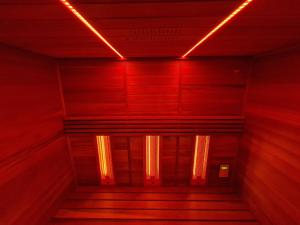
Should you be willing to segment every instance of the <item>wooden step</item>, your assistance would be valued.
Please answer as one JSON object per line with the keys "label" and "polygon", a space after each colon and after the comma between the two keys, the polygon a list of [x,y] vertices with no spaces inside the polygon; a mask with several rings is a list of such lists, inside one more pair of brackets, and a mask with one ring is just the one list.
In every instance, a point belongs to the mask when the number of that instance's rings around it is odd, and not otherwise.
{"label": "wooden step", "polygon": [[84,199],[89,200],[93,199],[104,200],[118,200],[139,201],[195,201],[239,201],[240,198],[233,194],[216,194],[194,193],[93,193],[77,192],[75,193],[71,193],[68,197],[68,199]]}
{"label": "wooden step", "polygon": [[51,225],[144,225],[218,225],[259,225],[254,216],[248,209],[247,205],[242,202],[239,196],[233,193],[232,188],[185,188],[175,187],[171,188],[157,187],[135,188],[121,187],[123,188],[109,187],[100,188],[98,187],[81,187],[68,195],[68,197],[53,217]]}
{"label": "wooden step", "polygon": [[259,223],[254,221],[183,221],[185,222],[179,221],[146,221],[148,220],[140,221],[115,221],[93,220],[53,220],[51,224],[52,225],[259,225]]}
{"label": "wooden step", "polygon": [[191,220],[208,221],[206,220],[221,221],[227,220],[230,221],[239,221],[241,220],[254,221],[255,219],[251,212],[247,211],[210,211],[202,210],[204,211],[194,210],[144,210],[136,209],[138,210],[118,209],[60,209],[57,213],[54,218],[67,219],[90,219],[113,220],[179,220],[184,221]]}
{"label": "wooden step", "polygon": [[77,199],[69,199],[62,204],[61,208],[68,209],[85,209],[83,208],[92,209],[133,209],[131,210],[138,209],[162,209],[160,210],[169,209],[176,209],[187,210],[191,209],[198,210],[247,210],[247,205],[240,201],[135,201],[133,205],[129,203],[131,202],[119,200],[99,200]]}
{"label": "wooden step", "polygon": [[115,187],[117,186],[109,187],[90,186],[86,186],[84,187],[80,187],[76,188],[76,192],[86,192],[99,193],[97,192],[106,193],[205,193],[226,194],[232,194],[235,192],[233,188],[228,186],[222,187],[184,187],[186,186],[178,187]]}

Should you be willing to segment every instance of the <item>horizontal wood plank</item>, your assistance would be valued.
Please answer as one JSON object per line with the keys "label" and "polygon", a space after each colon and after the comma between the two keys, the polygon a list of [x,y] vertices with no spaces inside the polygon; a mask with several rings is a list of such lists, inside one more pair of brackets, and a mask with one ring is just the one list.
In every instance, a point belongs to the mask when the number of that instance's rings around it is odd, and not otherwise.
{"label": "horizontal wood plank", "polygon": [[[95,220],[96,219],[90,220],[74,220],[70,219],[66,220],[57,219],[53,219],[51,225],[182,225],[183,223],[182,221],[146,221],[148,220],[140,221],[142,220],[136,221],[115,221]],[[185,221],[184,220],[184,224],[191,225],[258,225],[260,224],[256,221]]]}
{"label": "horizontal wood plank", "polygon": [[234,221],[247,220],[254,221],[255,219],[251,212],[245,211],[200,211],[190,210],[186,211],[170,210],[115,210],[102,209],[100,210],[94,209],[83,209],[79,210],[73,209],[60,209],[55,216],[55,218],[72,219],[92,219],[115,220],[184,220],[182,221],[191,220],[197,220],[202,221],[208,220],[221,221],[225,220]]}
{"label": "horizontal wood plank", "polygon": [[90,199],[107,200],[116,200],[139,201],[143,201],[147,200],[154,201],[158,201],[162,200],[167,201],[222,201],[227,200],[232,201],[236,201],[241,200],[236,195],[230,194],[198,194],[190,193],[192,194],[180,193],[167,193],[169,194],[163,193],[72,193],[67,197],[70,199],[87,199],[92,200]]}
{"label": "horizontal wood plank", "polygon": [[81,186],[76,188],[76,192],[80,192],[107,193],[142,193],[146,192],[155,193],[215,193],[222,194],[227,193],[227,194],[235,192],[234,188],[230,187],[184,187],[186,186],[180,187],[127,187],[108,187],[102,186],[104,187],[90,186]]}
{"label": "horizontal wood plank", "polygon": [[66,118],[64,122],[65,126],[65,132],[70,134],[91,133],[104,133],[117,134],[135,133],[141,135],[151,132],[164,134],[169,133],[240,133],[243,129],[244,118],[241,116],[231,117],[216,117],[213,116],[209,117],[196,117],[192,118],[176,117],[168,117],[170,118],[162,117],[153,118],[125,117],[113,117],[91,118]]}
{"label": "horizontal wood plank", "polygon": [[[104,188],[90,187],[81,187],[71,193],[54,216],[52,220],[52,225],[65,224],[72,225],[91,224],[105,224],[109,225],[124,224],[143,224],[147,225],[164,224],[168,225],[175,224],[201,224],[214,225],[218,224],[243,225],[259,225],[251,211],[249,211],[248,206],[241,201],[237,195],[232,193],[232,189],[228,187],[218,188],[200,188],[196,191],[192,188],[183,187],[180,194],[181,187],[161,187],[153,188],[145,187],[144,193],[142,187],[137,187],[133,188],[125,187],[120,188],[116,187],[112,187],[109,193],[109,187]],[[226,193],[217,192],[222,190]]]}
{"label": "horizontal wood plank", "polygon": [[140,209],[145,209],[149,210],[156,209],[164,210],[168,209],[185,210],[246,210],[247,206],[243,203],[239,201],[171,201],[173,202],[165,201],[137,201],[133,204],[129,204],[128,201],[114,200],[116,201],[104,200],[75,200],[74,199],[65,201],[60,208],[69,209],[133,209],[131,210]]}

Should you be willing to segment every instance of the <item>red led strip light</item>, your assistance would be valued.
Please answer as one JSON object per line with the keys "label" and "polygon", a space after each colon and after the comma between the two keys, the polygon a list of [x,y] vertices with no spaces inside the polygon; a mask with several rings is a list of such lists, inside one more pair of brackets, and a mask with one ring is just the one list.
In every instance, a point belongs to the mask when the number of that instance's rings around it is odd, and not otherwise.
{"label": "red led strip light", "polygon": [[116,50],[101,34],[85,19],[70,3],[66,0],[60,0],[60,2],[62,2],[64,6],[68,8],[80,21],[84,24],[101,40],[113,51],[123,60],[126,58]]}
{"label": "red led strip light", "polygon": [[215,27],[208,33],[199,41],[190,49],[184,54],[181,57],[181,59],[184,59],[188,55],[196,48],[204,42],[211,36],[227,23],[233,18],[243,9],[251,2],[254,0],[246,0],[235,10],[220,23]]}

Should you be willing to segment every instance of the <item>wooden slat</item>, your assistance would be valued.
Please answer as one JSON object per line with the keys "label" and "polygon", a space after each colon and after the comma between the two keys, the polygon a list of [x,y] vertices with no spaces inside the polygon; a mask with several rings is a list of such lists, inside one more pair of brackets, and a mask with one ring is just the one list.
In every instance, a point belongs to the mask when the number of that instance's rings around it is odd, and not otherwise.
{"label": "wooden slat", "polygon": [[[74,1],[75,6],[104,36],[108,38],[111,43],[128,57],[177,57],[184,53],[192,44],[229,14],[242,1],[156,1],[107,1],[78,1]],[[101,42],[65,8],[59,2],[53,1],[22,0],[6,1],[1,1],[0,15],[1,23],[1,41],[5,43],[56,57],[115,57],[114,53]],[[295,0],[288,4],[281,2],[271,5],[267,1],[258,1],[250,4],[245,11],[216,38],[211,39],[192,53],[196,56],[228,56],[253,55],[297,43],[299,34],[299,6]],[[139,104],[133,104],[130,108],[134,111],[138,111],[142,109]],[[164,106],[160,104],[160,109],[172,109],[175,105]],[[194,113],[200,109],[191,109]],[[188,104],[186,110],[191,108]]]}
{"label": "wooden slat", "polygon": [[129,159],[130,161],[129,154],[129,141],[128,137],[119,137],[115,136],[110,138],[111,148],[112,160],[112,164],[114,165],[113,169],[114,177],[116,184],[121,185],[130,185],[130,166]]}
{"label": "wooden slat", "polygon": [[[115,221],[95,220],[74,220],[70,219],[66,220],[59,220],[55,219],[51,224],[52,225],[182,225],[183,223],[182,221]],[[259,223],[254,221],[229,221],[231,222],[225,221],[195,221],[185,221],[184,220],[184,224],[191,225],[230,225],[259,225]]]}
{"label": "wooden slat", "polygon": [[88,199],[79,200],[69,199],[62,204],[60,208],[67,209],[126,209],[133,209],[131,210],[140,209],[157,209],[164,210],[168,209],[189,210],[246,210],[249,208],[245,204],[239,201],[175,201],[171,202],[165,201],[138,201],[133,204],[128,204],[128,201],[114,200],[115,201],[105,200],[86,200]]}
{"label": "wooden slat", "polygon": [[300,57],[299,45],[297,48],[259,59],[254,67],[255,72],[250,79],[245,111],[247,116],[246,129],[242,141],[241,150],[238,158],[239,166],[238,170],[243,196],[256,211],[261,221],[271,223],[275,225],[288,224],[299,224],[300,218],[299,210],[300,208],[300,182],[299,178],[300,170],[300,142],[299,138],[300,122],[300,106],[299,102],[300,90],[300,78],[298,75],[300,71],[299,63]]}
{"label": "wooden slat", "polygon": [[105,188],[85,187],[71,193],[54,216],[51,224],[66,224],[70,223],[79,224],[83,223],[92,224],[127,224],[131,223],[136,224],[148,224],[152,225],[157,224],[195,224],[196,222],[202,224],[220,224],[257,225],[256,219],[245,204],[234,194],[216,194],[215,191],[232,191],[228,188],[205,188],[195,191],[195,188],[188,188],[186,187],[182,189],[183,193],[178,192],[181,188],[158,187],[155,192],[155,188],[146,187],[144,191],[154,190],[154,192],[138,192],[141,188],[131,188],[125,187],[118,189],[118,187],[112,188],[112,192],[109,194],[109,188]]}
{"label": "wooden slat", "polygon": [[180,220],[184,221],[189,220],[208,221],[206,220],[221,221],[227,220],[232,221],[249,220],[251,221],[256,220],[251,213],[246,211],[200,211],[190,210],[186,211],[178,210],[122,210],[111,210],[103,209],[99,210],[93,209],[84,209],[80,210],[72,209],[60,209],[56,214],[54,218],[67,219],[92,219],[115,220],[176,220]]}
{"label": "wooden slat", "polygon": [[181,117],[157,118],[140,118],[128,117],[130,118],[119,117],[93,118],[75,118],[65,119],[65,132],[70,134],[75,133],[109,133],[113,134],[132,133],[143,135],[150,132],[167,134],[166,133],[231,133],[240,133],[243,129],[243,117],[238,116],[236,117],[215,117],[203,117],[185,118]]}
{"label": "wooden slat", "polygon": [[[160,177],[162,185],[178,185],[176,186],[190,185],[191,181],[192,164],[195,140],[194,135],[189,135],[185,134],[179,136],[174,134],[161,137],[160,164]],[[143,165],[145,146],[145,137],[140,134],[133,136],[130,134],[124,134],[111,137],[112,155],[116,185],[121,185],[142,186],[144,182],[144,163]],[[240,134],[223,134],[221,135],[211,135],[207,175],[207,184],[211,186],[230,185],[233,183],[236,171],[235,166],[235,159],[239,148]],[[69,134],[78,182],[81,185],[95,185],[99,184],[99,174],[97,150],[95,142],[96,138],[96,134]],[[220,179],[218,175],[219,167],[221,163],[226,163],[230,165],[230,177]],[[172,153],[169,152],[171,146],[173,148]],[[139,190],[136,192],[145,192],[145,190]],[[166,144],[170,140],[172,145]],[[156,192],[157,188],[152,190],[147,190]],[[100,188],[97,192],[104,192]],[[170,191],[176,191],[176,187],[174,190],[168,189]],[[183,189],[177,192],[187,191]],[[219,193],[220,189],[215,191]],[[196,191],[196,188],[192,190]]]}
{"label": "wooden slat", "polygon": [[192,173],[192,169],[194,152],[195,138],[194,136],[181,136],[179,137],[178,138],[178,147],[177,158],[178,156],[177,163],[177,169],[176,173],[177,183],[179,184],[190,185],[191,181]]}
{"label": "wooden slat", "polygon": [[107,200],[116,200],[139,201],[146,201],[144,200],[158,201],[162,200],[167,201],[221,201],[227,200],[231,201],[235,201],[240,200],[236,195],[230,194],[200,194],[202,193],[197,194],[191,193],[192,194],[181,193],[183,194],[178,193],[174,194],[175,193],[72,193],[67,197],[70,199],[87,199],[92,200],[90,199]]}
{"label": "wooden slat", "polygon": [[235,192],[233,187],[228,186],[222,187],[189,187],[184,186],[178,187],[124,187],[107,187],[87,186],[80,186],[76,188],[76,192],[97,193],[133,193],[142,193],[146,192],[155,193],[202,193],[227,194],[231,194]]}
{"label": "wooden slat", "polygon": [[[83,125],[87,133],[89,127],[84,125],[97,124],[96,128],[100,129],[119,128],[130,129],[149,128],[162,128],[161,124],[170,125],[178,129],[191,128],[196,128],[201,125],[213,128],[215,124],[221,128],[230,124],[240,132],[242,119],[242,104],[246,81],[250,68],[250,61],[246,59],[230,58],[226,59],[206,59],[195,61],[151,60],[141,60],[122,62],[87,60],[60,60],[60,66],[67,110],[66,125]],[[89,132],[96,132],[94,129]]]}
{"label": "wooden slat", "polygon": [[178,137],[170,136],[165,136],[161,139],[160,156],[160,165],[161,169],[160,178],[162,185],[169,186],[178,184],[177,183],[177,168],[178,154],[177,156],[178,150],[178,144],[177,146],[178,141]]}
{"label": "wooden slat", "polygon": [[0,100],[1,104],[0,115],[0,143],[1,147],[0,162],[0,224],[42,224],[49,218],[49,211],[57,201],[69,187],[74,178],[73,170],[63,131],[62,121],[63,113],[58,85],[56,63],[50,58],[24,51],[0,45]]}

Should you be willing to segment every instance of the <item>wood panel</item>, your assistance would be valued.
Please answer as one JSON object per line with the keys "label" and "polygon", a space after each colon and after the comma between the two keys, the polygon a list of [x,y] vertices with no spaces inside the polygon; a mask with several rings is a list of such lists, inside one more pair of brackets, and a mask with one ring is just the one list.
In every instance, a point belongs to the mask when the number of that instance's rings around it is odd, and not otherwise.
{"label": "wood panel", "polygon": [[161,184],[167,186],[175,186],[177,183],[177,179],[178,159],[178,137],[174,136],[165,136],[161,138],[160,157],[160,174]]}
{"label": "wood panel", "polygon": [[123,63],[113,62],[105,63],[96,63],[78,64],[74,66],[60,66],[60,71],[62,79],[67,115],[75,115],[86,114],[90,116],[109,115],[122,115],[126,110],[126,92],[124,68]]}
{"label": "wood panel", "polygon": [[57,201],[73,182],[74,176],[66,141],[63,135],[63,113],[58,85],[56,64],[48,58],[12,48],[5,47],[0,45],[0,99],[1,105],[0,116],[1,120],[0,139],[1,146],[0,167],[0,224],[14,225],[29,224],[41,224],[47,221],[50,212]]}
{"label": "wood panel", "polygon": [[145,135],[150,133],[168,135],[166,134],[179,135],[204,134],[220,134],[232,133],[237,134],[243,132],[243,124],[244,118],[241,116],[221,116],[217,117],[213,116],[209,117],[176,117],[172,116],[166,117],[124,117],[109,117],[91,118],[87,117],[83,118],[67,118],[64,120],[65,128],[65,133],[70,134],[105,134],[109,133],[111,135]]}
{"label": "wood panel", "polygon": [[108,62],[101,62],[94,60],[61,60],[60,69],[66,103],[67,117],[131,116],[240,116],[242,113],[243,100],[246,82],[248,76],[251,68],[249,59],[224,58],[218,59],[203,59],[195,61],[146,60],[136,61]]}
{"label": "wood panel", "polygon": [[238,197],[233,194],[222,194],[221,196],[218,194],[211,194],[191,193],[187,194],[183,193],[166,193],[168,194],[162,193],[114,193],[92,193],[88,192],[88,193],[81,192],[79,193],[71,193],[69,196],[70,199],[74,199],[103,200],[126,200],[130,199],[132,201],[142,201],[146,200],[158,201],[162,200],[163,201],[192,201],[190,200],[197,201],[211,201],[222,200],[237,201]]}
{"label": "wood panel", "polygon": [[137,115],[146,114],[150,115],[177,114],[179,88],[179,65],[176,61],[168,62],[168,63],[157,61],[142,61],[140,62],[130,62],[126,63],[127,87],[128,114]]}
{"label": "wood panel", "polygon": [[[165,135],[161,136],[160,153],[160,180],[162,186],[186,186],[190,185],[192,172],[193,158],[195,143],[195,135]],[[111,144],[112,158],[114,174],[116,185],[139,186],[144,186],[144,170],[145,138],[144,134],[137,136],[133,136],[129,133],[110,137]],[[218,186],[231,185],[234,183],[236,174],[236,157],[239,147],[240,135],[226,135],[212,135],[210,141],[210,146],[208,162],[207,178],[207,185],[212,186]],[[99,185],[99,171],[96,141],[96,135],[84,134],[73,134],[69,135],[71,144],[73,157],[76,171],[78,184],[83,185]],[[219,178],[219,170],[220,164],[230,164],[230,174],[228,178]]]}
{"label": "wood panel", "polygon": [[[99,0],[97,1],[71,1],[75,6],[95,27],[106,38],[123,54],[127,57],[171,57],[178,58],[242,2],[242,0],[198,1],[192,0],[188,1],[180,0],[165,1],[151,0],[135,0],[119,1]],[[29,0],[25,1],[17,0],[1,0],[0,14],[1,26],[0,42],[13,45],[55,57],[117,57],[114,53],[106,46],[58,1],[51,0],[43,1]],[[299,43],[300,30],[299,23],[299,5],[297,0],[289,0],[288,2],[278,1],[274,4],[268,0],[254,1],[225,27],[210,38],[202,45],[193,52],[192,56],[236,56],[255,55],[286,46]],[[139,109],[135,104],[132,109]]]}
{"label": "wood panel", "polygon": [[130,137],[129,142],[130,160],[131,168],[130,172],[131,176],[131,184],[134,186],[140,186],[144,184],[144,151],[143,153],[144,145],[144,137],[132,136],[134,137]]}
{"label": "wood panel", "polygon": [[74,166],[76,171],[77,181],[77,185],[97,185],[100,183],[99,170],[99,164],[98,157],[97,153],[96,136],[92,135],[79,135],[77,136],[70,136],[70,142],[73,160],[74,160]]}
{"label": "wood panel", "polygon": [[177,184],[189,185],[191,182],[192,174],[193,158],[194,154],[195,138],[194,136],[180,136],[178,139],[178,153],[177,158],[178,156],[177,171]]}
{"label": "wood panel", "polygon": [[300,189],[299,177],[300,169],[299,140],[300,116],[300,109],[299,98],[300,94],[299,63],[300,58],[299,47],[258,59],[255,65],[253,77],[251,77],[247,96],[246,107],[246,129],[243,138],[241,153],[239,160],[239,173],[240,187],[244,197],[256,211],[261,221],[265,224],[271,224],[275,225],[284,224],[298,224],[300,219],[299,215]]}
{"label": "wood panel", "polygon": [[226,56],[233,55],[237,56],[254,55],[258,55],[294,45],[299,43],[300,26],[295,20],[299,15],[300,6],[296,0],[289,0],[287,3],[280,5],[284,2],[276,1],[277,4],[270,4],[270,0],[262,0],[260,1],[254,1],[245,9],[223,29],[212,38],[194,51],[192,55],[196,56],[200,54],[211,55]]}
{"label": "wood panel", "polygon": [[131,169],[131,163],[129,163],[130,157],[130,145],[129,141],[130,141],[129,137],[116,137],[116,136],[110,138],[111,143],[111,147],[112,157],[114,168],[113,166],[115,182],[119,185],[127,185],[131,184],[131,176],[132,178]]}
{"label": "wood panel", "polygon": [[199,193],[228,194],[234,194],[235,192],[235,188],[231,186],[226,186],[221,187],[213,186],[208,188],[208,187],[199,186],[201,187],[192,186],[182,186],[179,188],[180,187],[170,186],[171,187],[153,186],[135,187],[125,186],[121,187],[115,186],[103,186],[100,188],[96,186],[78,186],[76,189],[76,193],[84,192],[85,193],[90,193],[88,192],[95,193],[153,193],[151,192],[158,193],[192,193]]}
{"label": "wood panel", "polygon": [[[135,2],[133,5],[131,1],[105,2],[75,2],[75,6],[95,27],[105,37],[120,51],[128,57],[149,56],[179,56],[186,48],[192,44],[191,42],[197,39],[199,34],[206,31],[218,21],[237,4],[235,1],[225,2],[189,2],[181,1],[173,2],[143,1]],[[115,57],[115,54],[90,31],[59,2],[55,1],[45,1],[42,3],[35,1],[31,4],[26,3],[19,1],[1,1],[1,30],[0,41],[56,57]],[[185,27],[189,24],[188,28]]]}
{"label": "wood panel", "polygon": [[[235,135],[225,134],[227,135],[215,135],[211,136],[209,148],[210,149],[208,161],[207,181],[209,185],[231,185],[235,183],[236,179],[235,180],[237,171],[236,166],[237,154],[239,153],[241,134]],[[220,178],[219,175],[220,164],[229,164],[229,178]]]}
{"label": "wood panel", "polygon": [[[190,185],[191,167],[194,147],[193,136],[197,134],[210,135],[227,134],[230,139],[243,131],[243,101],[247,78],[251,70],[251,61],[246,58],[241,59],[233,58],[220,58],[216,59],[204,58],[196,61],[146,60],[124,61],[101,61],[93,59],[70,60],[60,60],[60,69],[66,105],[65,132],[69,134],[75,145],[75,152],[83,151],[81,156],[77,155],[75,161],[78,172],[79,180],[84,179],[81,184],[94,185],[98,184],[96,159],[93,141],[92,136],[103,134],[112,136],[112,155],[117,185],[143,185],[144,181],[143,155],[144,151],[144,136],[151,133],[171,137],[171,142],[163,139],[161,157],[161,177],[163,185]],[[231,184],[233,179],[222,182],[218,179],[219,163],[230,163],[234,169],[234,154],[238,149],[232,147],[231,142],[226,142],[225,138],[217,140],[216,136],[216,141],[221,143],[215,149],[215,154],[224,151],[224,156],[217,155],[212,157],[209,165],[213,178],[209,181],[210,185]]]}
{"label": "wood panel", "polygon": [[67,224],[71,222],[75,224],[82,224],[86,223],[95,224],[132,224],[139,222],[139,224],[179,224],[184,222],[186,224],[195,224],[195,222],[203,224],[223,224],[258,225],[255,218],[246,205],[242,202],[240,198],[233,194],[219,194],[227,190],[221,188],[212,190],[206,189],[198,190],[200,189],[164,188],[156,189],[152,188],[151,192],[144,193],[145,190],[134,188],[130,191],[128,187],[125,193],[123,189],[115,188],[111,194],[107,188],[105,193],[98,189],[93,188],[89,190],[85,188],[70,194],[57,213],[54,215],[52,224]]}
{"label": "wood panel", "polygon": [[[160,221],[129,221],[125,222],[121,221],[108,221],[102,220],[104,221],[98,220],[88,220],[84,219],[80,220],[79,219],[77,220],[66,220],[53,222],[52,224],[59,225],[59,224],[72,225],[122,225],[127,225],[131,224],[138,225],[158,225],[163,223]],[[243,222],[237,221],[231,221],[230,224],[233,225],[259,225],[259,223],[251,221],[241,221]],[[164,221],[163,224],[166,225],[180,225],[184,222],[180,221]],[[201,222],[201,225],[221,225],[223,224],[219,222],[221,221],[215,222],[210,222],[212,221],[207,222],[203,221],[205,222]],[[200,221],[186,221],[183,223],[190,225],[198,225]],[[224,225],[228,224],[228,222],[223,222]]]}

